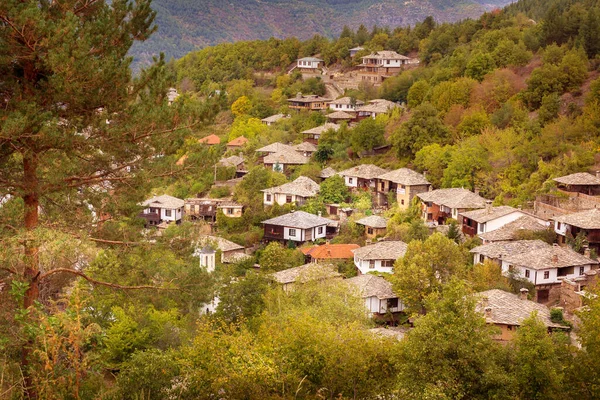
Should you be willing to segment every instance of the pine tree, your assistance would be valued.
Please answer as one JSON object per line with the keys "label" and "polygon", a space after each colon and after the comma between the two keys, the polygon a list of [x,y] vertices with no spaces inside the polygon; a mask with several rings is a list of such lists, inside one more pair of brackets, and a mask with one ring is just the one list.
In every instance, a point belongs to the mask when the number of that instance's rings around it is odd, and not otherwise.
{"label": "pine tree", "polygon": [[[155,154],[169,154],[175,141],[174,134],[183,122],[181,105],[167,106],[163,57],[132,80],[128,52],[134,41],[144,41],[157,28],[152,24],[155,16],[148,0],[114,0],[110,2],[89,0],[40,1],[5,0],[0,3],[0,175],[1,198],[9,194],[12,204],[22,204],[22,211],[11,216],[0,231],[14,246],[4,246],[0,259],[12,266],[3,269],[0,279],[24,282],[27,288],[23,297],[23,307],[28,310],[40,297],[40,288],[59,272],[90,278],[71,264],[67,269],[45,264],[46,240],[61,233],[73,241],[85,239],[97,216],[119,209],[118,198],[137,186],[130,181],[147,182],[150,177],[163,174],[164,161]],[[22,354],[22,366],[28,398],[36,398],[28,372],[30,350],[26,342]]]}

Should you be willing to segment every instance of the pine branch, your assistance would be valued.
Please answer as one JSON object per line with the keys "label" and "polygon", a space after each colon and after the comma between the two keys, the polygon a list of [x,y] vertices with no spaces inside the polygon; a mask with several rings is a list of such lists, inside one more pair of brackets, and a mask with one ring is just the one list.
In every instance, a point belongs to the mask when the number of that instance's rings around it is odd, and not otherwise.
{"label": "pine branch", "polygon": [[171,288],[149,285],[132,286],[122,285],[117,284],[98,280],[94,279],[79,271],[67,268],[57,268],[40,275],[39,280],[41,281],[55,274],[60,273],[67,273],[79,276],[91,283],[95,285],[99,285],[121,290],[140,290],[147,289],[158,290],[181,291],[181,288]]}

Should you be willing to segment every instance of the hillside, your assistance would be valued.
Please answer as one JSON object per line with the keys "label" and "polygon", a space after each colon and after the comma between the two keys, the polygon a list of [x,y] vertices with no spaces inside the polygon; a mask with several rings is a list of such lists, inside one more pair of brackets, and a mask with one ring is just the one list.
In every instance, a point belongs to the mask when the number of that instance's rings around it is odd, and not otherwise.
{"label": "hillside", "polygon": [[475,18],[487,10],[509,4],[511,0],[411,0],[407,1],[391,0],[378,1],[374,0],[353,1],[349,0],[306,0],[290,2],[279,0],[234,0],[226,2],[214,0],[202,0],[193,2],[185,0],[154,0],[152,6],[157,12],[158,31],[146,43],[136,43],[131,52],[137,60],[144,60],[163,51],[169,57],[180,57],[194,49],[223,42],[260,39],[294,37],[304,40],[318,34],[329,37],[338,36],[345,24],[355,29],[362,24],[369,28],[375,25],[391,27],[413,25],[431,14],[439,22],[451,22],[470,17]]}

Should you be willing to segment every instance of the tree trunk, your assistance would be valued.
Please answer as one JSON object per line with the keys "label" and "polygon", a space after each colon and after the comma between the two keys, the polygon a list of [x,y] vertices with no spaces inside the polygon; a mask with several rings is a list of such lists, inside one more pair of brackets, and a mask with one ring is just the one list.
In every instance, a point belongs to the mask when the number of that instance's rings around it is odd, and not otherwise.
{"label": "tree trunk", "polygon": [[[23,197],[24,203],[24,224],[28,234],[33,235],[33,231],[38,227],[38,212],[39,200],[37,170],[37,159],[32,153],[23,154],[24,182],[26,193]],[[27,237],[24,246],[25,259],[24,278],[25,282],[29,284],[25,294],[23,304],[24,309],[28,309],[38,299],[39,293],[39,285],[38,278],[40,273],[39,266],[39,258],[37,241],[32,237]],[[23,345],[21,357],[21,367],[24,378],[24,382],[26,397],[30,399],[34,399],[38,396],[33,389],[32,384],[32,378],[29,372],[29,366],[32,342],[30,340]]]}

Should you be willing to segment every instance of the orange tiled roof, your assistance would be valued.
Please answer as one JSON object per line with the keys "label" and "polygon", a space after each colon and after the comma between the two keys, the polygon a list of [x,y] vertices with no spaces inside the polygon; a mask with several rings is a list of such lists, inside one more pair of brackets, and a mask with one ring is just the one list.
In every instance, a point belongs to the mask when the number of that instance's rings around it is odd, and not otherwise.
{"label": "orange tiled roof", "polygon": [[221,141],[219,137],[214,134],[212,134],[199,140],[199,143],[205,143],[203,144],[213,145],[220,144]]}
{"label": "orange tiled roof", "polygon": [[323,245],[300,249],[305,255],[309,255],[315,259],[350,259],[354,257],[352,250],[360,248],[360,246],[353,244],[327,244]]}
{"label": "orange tiled roof", "polygon": [[240,147],[245,145],[248,141],[248,139],[243,136],[241,136],[231,140],[228,144],[227,142],[227,146],[238,146]]}

